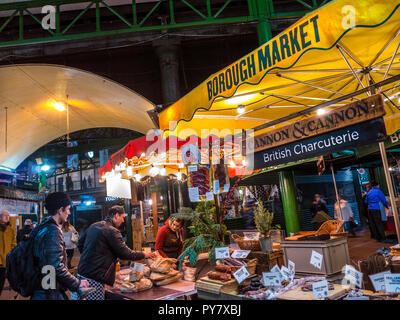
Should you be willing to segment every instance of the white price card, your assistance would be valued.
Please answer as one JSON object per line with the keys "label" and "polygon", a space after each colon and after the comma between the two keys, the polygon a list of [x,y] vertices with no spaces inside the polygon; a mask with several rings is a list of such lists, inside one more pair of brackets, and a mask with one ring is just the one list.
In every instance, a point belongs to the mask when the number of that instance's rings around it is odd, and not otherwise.
{"label": "white price card", "polygon": [[312,256],[311,254],[310,264],[314,266],[319,269],[323,268],[322,267],[322,265],[323,255],[322,255],[317,252],[313,250],[312,251]]}
{"label": "white price card", "polygon": [[295,272],[295,263],[293,261],[289,260],[288,263],[289,269],[290,271],[294,276]]}
{"label": "white price card", "polygon": [[214,180],[213,183],[213,188],[214,194],[219,194],[220,188],[219,180]]}
{"label": "white price card", "polygon": [[369,277],[376,291],[384,291],[386,290],[385,285],[385,279],[384,275],[387,274],[391,274],[391,272],[389,271],[384,271],[386,272],[376,273],[378,274],[369,275]]}
{"label": "white price card", "polygon": [[225,193],[229,191],[230,185],[228,184],[224,184],[223,193]]}
{"label": "white price card", "polygon": [[355,269],[355,268],[349,265],[346,265],[345,270],[345,277],[343,277],[351,282],[349,283],[351,283],[359,287],[360,289],[362,286],[362,282],[363,274]]}
{"label": "white price card", "polygon": [[195,188],[188,188],[189,196],[191,202],[196,202],[200,201],[199,196],[199,188],[197,187],[193,187]]}
{"label": "white price card", "polygon": [[213,201],[214,199],[214,194],[211,192],[207,192],[206,195],[206,200],[209,201]]}
{"label": "white price card", "polygon": [[250,274],[246,268],[247,267],[243,266],[237,271],[233,274],[233,275],[239,284],[241,283],[250,276]]}
{"label": "white price card", "polygon": [[145,265],[140,263],[134,262],[133,268],[131,265],[130,269],[137,272],[142,272],[144,271],[144,267]]}
{"label": "white price card", "polygon": [[286,266],[282,266],[281,269],[281,273],[285,280],[287,280],[291,282],[293,277],[293,275],[290,271]]}
{"label": "white price card", "polygon": [[400,274],[386,274],[384,275],[385,281],[385,289],[387,293],[400,293]]}
{"label": "white price card", "polygon": [[231,257],[236,259],[239,258],[243,258],[243,259],[247,257],[250,254],[251,250],[236,250],[232,253]]}
{"label": "white price card", "polygon": [[260,234],[259,232],[243,232],[244,240],[259,240]]}
{"label": "white price card", "polygon": [[228,258],[230,257],[229,252],[229,247],[221,247],[219,248],[215,248],[215,251],[216,259],[221,259]]}
{"label": "white price card", "polygon": [[348,297],[342,299],[344,300],[370,300],[369,296],[361,296],[357,297]]}
{"label": "white price card", "polygon": [[312,284],[313,291],[313,295],[314,299],[320,299],[324,298],[329,297],[329,289],[327,280],[323,280],[323,281],[316,282]]}
{"label": "white price card", "polygon": [[262,275],[263,276],[262,280],[263,284],[265,287],[269,287],[280,286],[281,284],[281,276],[280,272],[263,272]]}
{"label": "white price card", "polygon": [[197,165],[189,165],[191,166],[187,166],[187,171],[190,172],[197,172],[198,170],[198,169]]}
{"label": "white price card", "polygon": [[280,282],[282,282],[284,279],[281,272],[280,267],[279,269],[278,265],[276,265],[269,271],[271,272],[278,273],[279,275]]}

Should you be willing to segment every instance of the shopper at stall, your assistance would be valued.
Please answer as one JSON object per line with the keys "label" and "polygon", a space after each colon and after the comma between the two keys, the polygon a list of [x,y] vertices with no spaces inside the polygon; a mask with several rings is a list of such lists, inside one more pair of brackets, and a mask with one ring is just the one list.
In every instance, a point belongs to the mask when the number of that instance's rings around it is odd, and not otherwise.
{"label": "shopper at stall", "polygon": [[124,242],[119,228],[124,221],[125,217],[125,212],[122,206],[111,207],[105,220],[92,224],[80,239],[78,244],[78,248],[81,252],[81,256],[78,268],[78,278],[83,279],[87,279],[92,287],[96,288],[96,292],[91,294],[86,297],[87,300],[105,300],[104,284],[113,286],[115,279],[117,259],[129,260],[133,261],[156,257],[155,253],[148,253],[136,252],[130,249]]}
{"label": "shopper at stall", "polygon": [[17,232],[17,243],[22,242],[20,241],[26,240],[29,236],[29,235],[33,228],[33,224],[31,219],[26,219],[24,223],[24,227]]}
{"label": "shopper at stall", "polygon": [[330,220],[329,212],[327,208],[326,203],[320,196],[319,194],[315,194],[314,196],[314,200],[311,205],[310,210],[313,219],[312,220],[314,230],[318,230],[321,225],[326,221]]}
{"label": "shopper at stall", "polygon": [[160,228],[157,234],[155,246],[155,250],[159,252],[162,257],[169,258],[176,258],[182,253],[183,245],[183,230],[182,226],[183,224],[183,220],[172,217],[170,217],[166,222],[164,226]]}
{"label": "shopper at stall", "polygon": [[71,225],[68,220],[63,224],[62,228],[67,255],[67,265],[69,269],[73,269],[71,264],[74,253],[74,251],[78,242],[79,238],[78,232],[75,230],[74,226]]}
{"label": "shopper at stall", "polygon": [[385,236],[384,227],[381,216],[380,203],[381,201],[385,208],[388,208],[388,204],[383,192],[379,189],[379,185],[377,183],[373,183],[372,188],[368,190],[367,195],[365,200],[368,210],[369,221],[374,234],[378,242],[385,242]]}
{"label": "shopper at stall", "polygon": [[[67,220],[70,213],[70,205],[71,201],[68,195],[63,192],[55,192],[48,195],[45,200],[45,206],[49,215],[39,226],[32,231],[31,236],[33,239],[33,253],[34,257],[37,262],[36,269],[40,271],[38,284],[31,299],[34,300],[68,300],[66,293],[67,290],[73,292],[80,291],[78,289],[90,287],[87,281],[78,279],[69,272],[67,268],[67,256],[61,227]],[[41,272],[44,266],[54,266],[56,277],[56,289],[52,289],[44,290],[40,281],[44,276]]]}
{"label": "shopper at stall", "polygon": [[[335,219],[340,219],[344,221],[344,227],[345,231],[348,231],[351,235],[355,237],[356,235],[355,231],[354,230],[355,225],[354,220],[354,215],[348,203],[348,201],[344,200],[341,195],[338,195],[338,197],[339,201],[336,201],[334,207],[334,215]],[[339,203],[340,201],[340,209],[339,207]]]}
{"label": "shopper at stall", "polygon": [[16,244],[16,231],[12,226],[10,222],[10,216],[8,210],[4,210],[0,212],[0,296],[4,286],[6,275],[6,256],[12,249]]}

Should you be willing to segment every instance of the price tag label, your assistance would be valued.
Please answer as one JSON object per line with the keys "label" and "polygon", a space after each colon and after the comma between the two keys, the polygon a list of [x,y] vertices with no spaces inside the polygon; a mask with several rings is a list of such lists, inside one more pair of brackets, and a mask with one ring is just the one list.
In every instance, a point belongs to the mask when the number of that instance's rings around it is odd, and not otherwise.
{"label": "price tag label", "polygon": [[244,238],[244,240],[259,240],[260,234],[259,232],[243,232]]}
{"label": "price tag label", "polygon": [[313,289],[313,293],[314,299],[321,299],[327,297],[329,297],[329,291],[328,284],[327,280],[322,280],[324,281],[321,281],[313,283],[312,287]]}
{"label": "price tag label", "polygon": [[322,255],[317,252],[313,250],[312,253],[310,263],[312,265],[321,270],[322,266],[323,255]]}
{"label": "price tag label", "polygon": [[345,279],[349,280],[350,282],[351,283],[359,287],[360,289],[362,286],[362,280],[363,274],[355,269],[355,268],[349,265],[346,265],[345,270]]}
{"label": "price tag label", "polygon": [[214,196],[213,192],[207,192],[206,195],[206,199],[207,201],[211,201],[214,200]]}
{"label": "price tag label", "polygon": [[236,259],[239,258],[243,258],[243,259],[247,257],[250,254],[251,250],[236,250],[232,253],[231,257]]}
{"label": "price tag label", "polygon": [[187,166],[188,173],[189,172],[197,172],[198,170],[198,169],[197,165],[189,165],[191,166]]}
{"label": "price tag label", "polygon": [[367,296],[361,296],[359,297],[348,297],[342,299],[344,300],[369,300],[371,299]]}
{"label": "price tag label", "polygon": [[369,277],[376,291],[384,291],[386,290],[385,285],[385,274],[391,274],[391,272],[389,271],[384,271],[386,272],[376,273],[378,274],[369,275]]}
{"label": "price tag label", "polygon": [[214,180],[213,183],[213,188],[214,194],[219,194],[220,188],[219,180]]}
{"label": "price tag label", "polygon": [[279,274],[279,276],[280,284],[284,279],[284,278],[279,267],[277,266],[279,265],[275,265],[270,271],[271,272]]}
{"label": "price tag label", "polygon": [[225,193],[229,191],[230,185],[228,184],[224,184],[223,193]]}
{"label": "price tag label", "polygon": [[283,266],[281,268],[281,273],[285,280],[292,281],[293,275],[287,267]]}
{"label": "price tag label", "polygon": [[250,276],[250,274],[246,268],[247,267],[243,266],[237,271],[233,274],[233,275],[239,284],[241,283]]}
{"label": "price tag label", "polygon": [[137,272],[142,272],[144,271],[144,267],[145,265],[140,263],[136,263],[136,261],[133,266],[133,268],[131,265],[130,269]]}
{"label": "price tag label", "polygon": [[271,287],[280,286],[281,284],[281,276],[280,272],[264,272],[262,273],[263,279],[262,277],[263,285],[266,287]]}
{"label": "price tag label", "polygon": [[288,262],[289,269],[292,275],[294,276],[295,274],[295,263],[290,260]]}
{"label": "price tag label", "polygon": [[215,251],[216,259],[221,259],[228,258],[230,257],[229,252],[229,247],[221,247],[219,248],[215,248]]}
{"label": "price tag label", "polygon": [[400,274],[386,274],[384,275],[385,283],[385,289],[387,293],[400,293]]}
{"label": "price tag label", "polygon": [[196,202],[200,201],[199,196],[199,188],[197,187],[193,187],[195,188],[188,188],[190,201],[192,202]]}

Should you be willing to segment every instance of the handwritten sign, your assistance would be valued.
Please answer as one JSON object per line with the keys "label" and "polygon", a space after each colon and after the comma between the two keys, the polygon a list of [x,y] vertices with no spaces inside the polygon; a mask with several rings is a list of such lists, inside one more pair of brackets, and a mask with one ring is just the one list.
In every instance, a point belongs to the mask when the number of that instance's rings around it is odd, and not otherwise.
{"label": "handwritten sign", "polygon": [[323,268],[322,267],[323,255],[322,255],[317,252],[313,250],[312,249],[312,253],[310,263],[312,265],[319,269]]}
{"label": "handwritten sign", "polygon": [[384,275],[385,281],[385,289],[387,293],[400,293],[400,274],[386,274]]}
{"label": "handwritten sign", "polygon": [[369,275],[369,277],[376,291],[384,291],[386,290],[385,285],[385,279],[384,275],[387,274],[391,274],[391,272],[389,271],[384,271],[386,272],[376,273],[378,274]]}
{"label": "handwritten sign", "polygon": [[211,201],[214,200],[214,196],[213,192],[207,192],[206,195],[206,199],[207,201]]}
{"label": "handwritten sign", "polygon": [[225,193],[229,191],[229,189],[230,185],[228,184],[224,184],[223,193]]}
{"label": "handwritten sign", "polygon": [[131,263],[130,269],[137,272],[142,272],[144,271],[144,267],[145,265],[140,263],[134,262],[132,267],[132,264]]}
{"label": "handwritten sign", "polygon": [[188,188],[189,196],[191,202],[196,202],[200,201],[199,196],[199,188],[197,187],[193,187],[195,188]]}
{"label": "handwritten sign", "polygon": [[285,280],[287,280],[291,282],[293,280],[294,276],[286,266],[282,266],[281,269],[281,273]]}
{"label": "handwritten sign", "polygon": [[281,276],[280,272],[263,272],[262,275],[263,276],[262,280],[263,284],[265,287],[269,287],[280,286],[281,284]]}
{"label": "handwritten sign", "polygon": [[243,259],[247,257],[250,254],[251,250],[236,250],[232,253],[231,257],[236,259],[237,258],[243,258]]}
{"label": "handwritten sign", "polygon": [[280,284],[284,279],[284,278],[279,267],[277,266],[279,265],[275,265],[270,271],[270,272],[274,272],[279,274]]}
{"label": "handwritten sign", "polygon": [[214,180],[213,183],[213,188],[214,194],[219,194],[220,188],[219,180]]}
{"label": "handwritten sign", "polygon": [[313,292],[314,299],[320,299],[324,298],[329,297],[329,291],[327,279],[322,281],[316,282],[312,284]]}
{"label": "handwritten sign", "polygon": [[191,165],[187,167],[188,172],[197,172],[198,170],[198,169],[197,165]]}
{"label": "handwritten sign", "polygon": [[346,265],[345,270],[345,279],[349,280],[350,282],[351,283],[359,287],[360,289],[362,286],[362,280],[363,274],[355,269],[355,268],[349,265]]}
{"label": "handwritten sign", "polygon": [[244,238],[244,240],[259,240],[260,234],[259,232],[243,232]]}
{"label": "handwritten sign", "polygon": [[216,259],[221,259],[228,258],[230,257],[229,252],[229,247],[221,247],[219,248],[215,248],[215,251]]}
{"label": "handwritten sign", "polygon": [[250,273],[248,271],[245,266],[243,266],[237,271],[233,274],[233,275],[239,284],[249,277],[250,275]]}
{"label": "handwritten sign", "polygon": [[295,273],[295,263],[290,260],[289,259],[288,264],[290,272],[294,275]]}

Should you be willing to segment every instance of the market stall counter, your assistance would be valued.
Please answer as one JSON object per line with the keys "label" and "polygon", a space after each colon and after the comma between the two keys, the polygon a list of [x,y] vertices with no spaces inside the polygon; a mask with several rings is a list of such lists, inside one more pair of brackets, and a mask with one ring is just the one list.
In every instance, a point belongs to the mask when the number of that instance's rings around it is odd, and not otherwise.
{"label": "market stall counter", "polygon": [[106,285],[106,299],[109,300],[172,300],[178,298],[184,298],[185,300],[196,294],[195,283],[193,282],[183,280],[179,280],[176,282],[168,285],[157,287],[153,287],[148,290],[139,292],[123,293],[120,291],[120,287],[117,283],[112,287]]}

